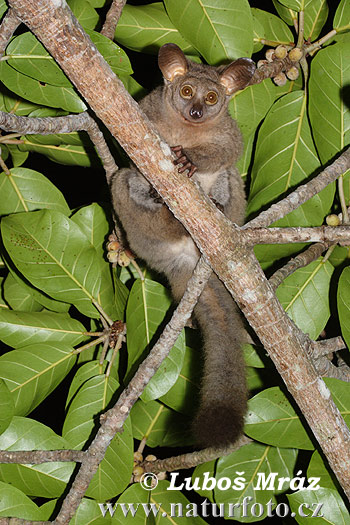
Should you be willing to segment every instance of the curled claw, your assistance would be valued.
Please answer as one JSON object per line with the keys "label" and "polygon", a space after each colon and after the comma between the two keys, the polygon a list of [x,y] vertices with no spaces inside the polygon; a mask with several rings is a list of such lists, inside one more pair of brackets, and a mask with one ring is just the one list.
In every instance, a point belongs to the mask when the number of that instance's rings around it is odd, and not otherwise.
{"label": "curled claw", "polygon": [[220,203],[214,198],[210,195],[209,196],[209,197],[211,200],[219,210],[223,213],[224,213],[224,205],[223,205]]}
{"label": "curled claw", "polygon": [[188,174],[187,174],[189,178],[194,174],[197,169],[197,168],[188,158],[186,154],[185,154],[181,145],[177,145],[179,146],[175,146],[171,147],[171,149],[175,154],[177,158],[177,159],[174,160],[174,164],[177,165],[182,164],[182,166],[178,168],[178,173],[182,173],[187,170],[188,170]]}
{"label": "curled claw", "polygon": [[164,204],[164,200],[162,198],[155,189],[155,188],[152,187],[149,191],[149,195],[153,201],[157,203]]}

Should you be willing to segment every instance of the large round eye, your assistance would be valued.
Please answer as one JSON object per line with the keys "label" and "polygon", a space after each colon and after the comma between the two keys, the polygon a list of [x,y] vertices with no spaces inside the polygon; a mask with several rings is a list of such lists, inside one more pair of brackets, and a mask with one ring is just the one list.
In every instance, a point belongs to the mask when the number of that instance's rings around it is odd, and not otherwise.
{"label": "large round eye", "polygon": [[214,91],[209,91],[206,96],[205,99],[206,104],[211,105],[212,105],[216,104],[218,100],[218,96],[216,92]]}
{"label": "large round eye", "polygon": [[181,88],[180,92],[181,96],[186,99],[188,99],[192,98],[193,94],[193,88],[189,85],[185,85]]}

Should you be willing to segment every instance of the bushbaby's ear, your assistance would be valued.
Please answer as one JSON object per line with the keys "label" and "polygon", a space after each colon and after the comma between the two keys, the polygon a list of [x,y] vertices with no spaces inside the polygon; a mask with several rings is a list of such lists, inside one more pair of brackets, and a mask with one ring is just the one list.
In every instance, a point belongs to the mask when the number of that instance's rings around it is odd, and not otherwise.
{"label": "bushbaby's ear", "polygon": [[228,65],[220,75],[220,80],[226,89],[226,94],[231,95],[237,91],[247,86],[251,79],[254,74],[256,68],[255,64],[251,59],[247,58],[241,58]]}
{"label": "bushbaby's ear", "polygon": [[162,46],[159,50],[158,57],[158,64],[161,71],[163,75],[166,80],[171,81],[177,76],[181,76],[185,74],[188,69],[188,65],[187,60],[184,54],[180,48],[175,44],[171,43],[167,43]]}

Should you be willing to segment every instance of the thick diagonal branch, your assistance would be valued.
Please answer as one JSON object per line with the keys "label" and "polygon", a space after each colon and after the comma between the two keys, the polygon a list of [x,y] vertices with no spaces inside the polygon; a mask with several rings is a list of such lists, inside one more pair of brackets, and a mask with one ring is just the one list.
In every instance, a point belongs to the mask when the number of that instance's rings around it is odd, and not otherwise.
{"label": "thick diagonal branch", "polygon": [[[292,395],[297,402],[346,494],[350,497],[350,434],[324,383],[318,376],[315,369],[308,359],[306,351],[309,339],[300,332],[284,311],[267,280],[251,249],[242,244],[242,234],[214,206],[185,175],[178,174],[173,165],[170,148],[160,138],[145,119],[136,104],[126,92],[121,82],[116,78],[64,4],[55,0],[10,0],[10,5],[14,7],[19,18],[32,30],[58,62],[91,107],[119,141],[134,162],[163,198],[176,217],[183,223],[216,272],[234,296],[246,317],[266,348]],[[77,477],[77,498],[79,499],[84,489]],[[119,420],[113,417],[111,423],[114,428],[118,428]],[[121,412],[125,411],[123,398],[120,407]],[[66,516],[56,523],[66,523]]]}

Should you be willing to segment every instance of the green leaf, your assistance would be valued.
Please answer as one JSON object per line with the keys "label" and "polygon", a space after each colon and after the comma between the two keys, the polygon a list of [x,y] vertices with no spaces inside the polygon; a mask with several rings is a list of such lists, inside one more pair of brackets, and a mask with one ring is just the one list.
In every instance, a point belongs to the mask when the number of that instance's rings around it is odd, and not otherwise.
{"label": "green leaf", "polygon": [[62,434],[67,440],[73,448],[78,450],[82,449],[89,438],[96,425],[95,417],[100,415],[106,409],[113,395],[120,385],[112,378],[107,378],[104,374],[92,376],[84,382],[71,401],[64,424]]}
{"label": "green leaf", "polygon": [[309,465],[307,473],[307,478],[314,477],[320,478],[319,479],[318,485],[324,488],[328,488],[332,489],[339,490],[339,485],[337,481],[335,476],[331,470],[328,464],[325,460],[316,449],[312,456]]}
{"label": "green leaf", "polygon": [[337,300],[340,324],[341,326],[342,334],[347,345],[350,349],[350,328],[349,324],[350,312],[350,268],[346,267],[342,272],[338,283]]}
{"label": "green leaf", "polygon": [[[29,101],[16,96],[15,94],[3,87],[4,91],[3,95],[0,92],[0,109],[3,111],[10,112],[20,116],[26,116],[30,114],[34,110],[40,107],[36,104],[29,102]],[[3,98],[3,104],[1,99],[1,98]]]}
{"label": "green leaf", "polygon": [[292,275],[288,276],[278,288],[276,294],[283,307],[290,317],[303,332],[309,335],[311,339],[316,340],[324,328],[330,316],[329,299],[329,291],[331,278],[334,268],[328,261],[324,262],[322,256],[320,258],[306,266],[295,271]]}
{"label": "green leaf", "polygon": [[246,367],[246,378],[248,390],[252,393],[262,390],[264,386],[264,383],[263,378],[261,373],[258,369],[251,367]]}
{"label": "green leaf", "polygon": [[271,387],[259,393],[249,400],[248,405],[248,412],[246,418],[245,431],[247,435],[259,441],[278,447],[286,447],[313,450],[314,447],[304,427],[292,406],[285,395],[279,387]]}
{"label": "green leaf", "polygon": [[23,286],[19,283],[16,280],[10,272],[6,278],[3,285],[3,290],[4,298],[10,307],[14,310],[28,312],[35,312],[40,311],[44,308],[39,302],[35,300],[34,295],[30,293],[30,288]]}
{"label": "green leaf", "polygon": [[5,144],[8,149],[10,153],[14,167],[20,167],[27,160],[29,153],[20,151],[19,147],[18,146],[20,145],[10,144]]}
{"label": "green leaf", "polygon": [[[57,301],[51,298],[45,294],[41,292],[36,288],[29,283],[17,270],[13,265],[11,261],[7,261],[8,268],[10,272],[11,277],[13,278],[17,285],[24,289],[24,293],[39,303],[44,307],[55,312],[63,313],[67,312],[70,306],[68,303]],[[14,309],[19,309],[12,306],[9,301],[10,306]],[[12,297],[11,303],[15,300]]]}
{"label": "green leaf", "polygon": [[51,144],[47,145],[48,142],[47,137],[41,136],[35,136],[31,135],[23,138],[23,143],[19,145],[20,151],[34,152],[45,156],[49,159],[60,164],[66,165],[88,167],[96,166],[100,162],[97,157],[95,151],[90,147],[61,143],[58,145]]}
{"label": "green leaf", "polygon": [[109,446],[103,459],[86,492],[86,496],[95,499],[99,502],[109,499],[123,492],[130,483],[133,467],[133,438],[131,430],[131,421],[128,417],[123,426],[123,432],[115,436]]}
{"label": "green leaf", "polygon": [[[111,525],[113,521],[108,517],[108,513],[104,518],[102,515],[101,509],[98,502],[91,500],[87,498],[83,498],[80,503],[72,519],[70,520],[69,525]],[[42,519],[50,520],[56,513],[58,503],[57,499],[52,499],[40,506],[40,509],[45,518]]]}
{"label": "green leaf", "polygon": [[94,30],[99,21],[99,16],[89,1],[73,0],[69,0],[67,3],[77,19],[84,29],[89,29]]}
{"label": "green leaf", "polygon": [[84,314],[93,317],[98,317],[98,313],[93,306],[92,302],[96,304],[101,281],[100,268],[100,262],[95,250],[75,223],[58,212],[50,210],[42,210],[37,212],[21,213],[6,217],[2,220],[1,225],[4,245],[14,263],[21,273],[34,285],[56,299],[72,303]]}
{"label": "green leaf", "polygon": [[210,478],[214,477],[214,473],[216,469],[216,459],[208,462],[197,465],[194,470],[192,476],[192,480],[194,480],[198,477],[200,481],[198,490],[196,487],[196,492],[204,498],[208,498],[210,502],[214,502],[214,484],[205,483],[205,479],[211,480]]}
{"label": "green leaf", "polygon": [[[185,5],[177,0],[164,0],[165,6],[171,20],[183,36],[196,48],[209,64],[218,65],[224,61],[236,59],[243,56],[250,57],[253,49],[253,22],[250,7],[247,0],[235,0],[234,4],[231,0],[221,0],[219,5],[216,0],[208,0],[204,6],[202,0],[188,0]],[[244,24],[240,23],[244,19]]]}
{"label": "green leaf", "polygon": [[329,11],[328,7],[327,0],[305,0],[304,15],[304,39],[312,41],[317,39],[321,31],[327,20]]}
{"label": "green leaf", "polygon": [[[96,426],[100,416],[106,409],[119,386],[114,378],[98,375],[85,381],[72,400],[63,427],[63,435],[74,449],[82,449],[87,440],[91,440],[91,436],[95,434]],[[133,466],[133,456],[132,437],[130,427],[131,423],[128,419],[124,425],[124,432],[117,434],[108,447],[106,454],[89,486],[86,495],[101,501],[109,499],[123,491],[129,483]]]}
{"label": "green leaf", "polygon": [[305,0],[279,0],[280,3],[286,7],[290,9],[292,9],[296,11],[300,11],[304,9],[304,6]]}
{"label": "green leaf", "polygon": [[68,345],[74,346],[84,339],[85,328],[80,322],[72,318],[67,314],[63,314],[51,312],[38,312],[34,313],[28,312],[5,311],[0,311],[0,339],[6,344],[13,347],[23,347],[31,344],[52,341],[60,341]]}
{"label": "green leaf", "polygon": [[[0,478],[5,481],[11,480],[11,484],[30,496],[43,497],[49,498],[56,497],[60,497],[66,489],[69,480],[75,467],[75,463],[71,462],[49,462],[37,465],[25,464],[0,464]],[[17,451],[46,450],[53,450],[68,449],[69,445],[62,437],[57,435],[48,427],[37,421],[27,418],[15,416],[7,430],[0,437],[0,446],[1,450]]]}
{"label": "green leaf", "polygon": [[71,219],[78,225],[97,252],[98,256],[102,258],[105,253],[105,246],[106,238],[110,230],[109,223],[106,216],[106,212],[100,204],[96,203],[92,203],[91,205],[82,207],[72,215]]}
{"label": "green leaf", "polygon": [[43,83],[19,72],[12,68],[5,60],[0,63],[0,76],[1,80],[7,88],[23,98],[40,105],[48,105],[46,106],[61,108],[67,111],[77,113],[84,111],[87,109],[85,104],[76,93],[73,88],[57,86]]}
{"label": "green leaf", "polygon": [[8,427],[14,415],[14,401],[11,393],[5,382],[0,378],[0,434],[2,434]]}
{"label": "green leaf", "polygon": [[337,268],[337,267],[345,264],[346,265],[348,264],[350,257],[350,247],[347,247],[335,246],[329,258],[329,260],[334,267]]}
{"label": "green leaf", "polygon": [[11,41],[6,50],[6,55],[9,56],[8,63],[12,68],[26,76],[46,84],[63,87],[72,88],[72,84],[54,60],[45,49],[44,47],[31,32],[26,32],[16,37]]}
{"label": "green leaf", "polygon": [[[181,525],[185,523],[189,525],[204,525],[207,523],[198,515],[195,504],[191,503],[181,492],[176,492],[176,498],[174,496],[174,492],[170,489],[170,485],[168,481],[160,481],[156,487],[150,491],[145,490],[139,483],[132,484],[120,497],[115,505],[110,505],[112,512],[115,511],[111,523],[115,524],[136,525],[153,525],[157,522],[157,525]],[[145,511],[148,507],[150,512],[146,519]],[[143,505],[148,505],[141,510],[141,507],[136,513],[137,508]],[[175,511],[174,516],[174,499],[176,499]],[[104,504],[104,509],[107,510],[107,504]],[[179,510],[183,508],[183,513]],[[182,507],[176,507],[177,504]]]}
{"label": "green leaf", "polygon": [[260,9],[253,8],[252,12],[254,23],[255,25],[255,20],[257,20],[259,25],[257,27],[261,26],[263,30],[263,34],[258,34],[258,41],[262,40],[266,40],[270,41],[269,44],[270,47],[280,45],[278,44],[288,45],[292,45],[294,41],[294,38],[292,33],[288,26],[279,18],[275,15],[267,12]]}
{"label": "green leaf", "polygon": [[117,274],[117,268],[113,272],[113,279],[115,294],[115,304],[116,312],[115,319],[124,320],[125,316],[125,310],[129,294],[129,291],[127,287],[121,280]]}
{"label": "green leaf", "polygon": [[184,414],[188,414],[193,416],[194,406],[193,400],[199,398],[200,371],[198,365],[199,356],[197,350],[187,347],[186,350],[182,369],[177,380],[170,390],[166,394],[159,398],[159,400],[172,409]]}
{"label": "green leaf", "polygon": [[[327,20],[328,14],[328,7],[327,0],[303,0],[304,8],[304,38],[311,41],[316,40]],[[298,13],[284,6],[276,0],[273,0],[274,5],[280,17],[289,25],[294,26],[294,21],[298,21]]]}
{"label": "green leaf", "polygon": [[243,349],[246,366],[258,368],[263,368],[271,364],[271,362],[263,347],[257,346],[250,344],[244,344]]}
{"label": "green leaf", "polygon": [[[126,314],[128,359],[128,377],[133,374],[136,368],[149,350],[151,342],[163,323],[167,312],[171,306],[171,301],[168,290],[159,283],[147,279],[143,281],[136,279],[129,296]],[[182,331],[169,355],[163,362],[159,369],[148,384],[142,395],[142,399],[146,402],[165,394],[175,383],[179,375],[183,362],[185,351],[185,344],[184,331]]]}
{"label": "green leaf", "polygon": [[[307,102],[305,94],[300,91],[295,91],[278,99],[271,109],[260,127],[252,172],[252,181],[247,213],[252,214],[283,197],[301,183],[306,181],[321,167],[314,147],[306,112]],[[334,192],[334,185],[330,185],[321,192],[282,219],[274,223],[275,226],[318,226],[322,223],[332,204]],[[255,251],[261,261],[271,261],[271,259],[288,255],[301,248],[302,244],[297,245],[265,246],[257,246]]]}
{"label": "green leaf", "polygon": [[15,411],[16,415],[25,415],[29,413],[45,399],[58,385],[67,375],[76,361],[76,356],[72,354],[73,348],[60,342],[52,342],[50,343],[38,343],[16,350],[9,351],[0,357],[0,377],[3,378],[13,397],[15,405]]}
{"label": "green leaf", "polygon": [[[295,518],[298,524],[303,525],[309,524],[311,516],[313,525],[345,525],[349,523],[350,517],[349,513],[338,491],[321,488],[316,491],[306,490],[297,492],[293,494],[287,494],[291,509],[295,514]],[[304,517],[300,515],[300,510],[302,504]],[[317,516],[313,516],[313,511],[318,509]]]}
{"label": "green leaf", "polygon": [[264,28],[263,26],[258,19],[254,15],[253,10],[252,8],[253,24],[253,54],[258,52],[263,48],[265,44],[261,42],[262,35],[264,35]]}
{"label": "green leaf", "polygon": [[276,97],[276,88],[269,78],[262,82],[246,88],[233,96],[229,104],[229,111],[233,119],[237,121],[238,125],[243,137],[244,143],[244,152],[237,166],[242,176],[246,175],[251,164],[251,159],[256,130],[273,103]]}
{"label": "green leaf", "polygon": [[6,517],[21,518],[26,520],[35,521],[42,521],[42,515],[39,507],[19,490],[16,488],[6,483],[0,482],[0,516]]}
{"label": "green leaf", "polygon": [[0,16],[1,18],[3,14],[7,11],[8,7],[6,2],[4,1],[6,0],[0,0]]}
{"label": "green leaf", "polygon": [[171,350],[167,358],[162,363],[157,371],[146,386],[141,396],[142,400],[146,402],[156,399],[165,394],[171,389],[176,382],[178,378],[183,364],[185,352],[185,342],[184,331],[179,336],[176,343]]}
{"label": "green leaf", "polygon": [[248,87],[242,91],[238,92],[231,100],[229,104],[229,110],[232,118],[236,120],[245,139],[257,130],[256,129],[274,102],[276,94],[276,88],[269,78],[262,82]]}
{"label": "green leaf", "polygon": [[105,258],[106,246],[106,241],[110,228],[106,215],[106,211],[97,203],[92,203],[91,205],[82,207],[72,216],[72,220],[78,225],[97,252],[99,258],[101,270],[101,285],[98,297],[98,302],[109,316],[114,319],[118,319],[117,312],[115,305],[115,297],[113,285],[112,271],[111,264]]}
{"label": "green leaf", "polygon": [[344,103],[344,91],[350,83],[350,41],[342,43],[335,44],[320,50],[312,61],[310,80],[310,99],[309,106],[310,120],[314,138],[321,161],[325,164],[341,151],[350,141],[350,110],[348,105]]}
{"label": "green leaf", "polygon": [[0,215],[5,215],[7,214],[46,208],[57,210],[65,215],[69,215],[70,211],[67,203],[62,194],[45,176],[38,172],[27,168],[18,167],[11,170],[10,175],[5,174],[4,172],[0,173],[0,192],[2,197],[0,201]]}
{"label": "green leaf", "polygon": [[[235,518],[239,521],[248,522],[256,521],[256,517],[248,510],[244,519],[242,503],[245,498],[252,498],[248,504],[250,508],[255,503],[262,504],[264,511],[258,518],[267,517],[267,505],[269,501],[276,503],[274,495],[285,491],[288,487],[288,481],[280,482],[281,478],[292,479],[298,451],[291,449],[282,449],[266,446],[256,443],[252,443],[242,447],[229,455],[218,460],[215,477],[217,482],[214,492],[216,503],[233,504],[240,504],[230,517]],[[234,490],[231,486],[235,486]]]}
{"label": "green leaf", "polygon": [[72,400],[76,394],[85,382],[93,377],[98,376],[104,373],[105,369],[106,361],[101,366],[97,360],[92,360],[85,363],[79,367],[70,385],[70,386],[66,401],[66,409],[68,409]]}
{"label": "green leaf", "polygon": [[193,439],[190,434],[190,419],[180,415],[157,401],[151,401],[145,404],[142,400],[138,400],[131,410],[131,417],[134,437],[140,440],[147,438],[147,445],[151,447],[164,446],[172,447],[189,445],[193,443]]}
{"label": "green leaf", "polygon": [[[93,31],[86,31],[95,45],[98,50],[102,55],[111,68],[114,73],[118,75],[131,75],[133,71],[130,61],[125,51],[108,38],[100,33]],[[120,23],[118,22],[118,28]]]}
{"label": "green leaf", "polygon": [[[302,182],[314,172],[320,165],[313,144],[306,113],[306,98],[303,92],[293,92],[278,99],[267,115],[259,131],[257,147],[252,173],[252,182],[248,209],[248,213],[255,212],[265,205],[270,204],[289,190]],[[302,225],[307,225],[304,218]],[[315,203],[310,207],[314,209]]]}
{"label": "green leaf", "polygon": [[149,5],[132,6],[128,4],[124,6],[115,34],[115,40],[124,46],[135,51],[139,51],[151,53],[157,53],[160,47],[165,43],[172,42],[178,45],[186,53],[190,55],[196,54],[195,49],[183,37],[170,20],[166,12],[162,3],[154,3]]}
{"label": "green leaf", "polygon": [[83,498],[78,508],[70,522],[69,521],[70,525],[110,525],[111,523],[107,517],[103,518],[101,513],[101,509],[98,502],[87,498]]}
{"label": "green leaf", "polygon": [[332,397],[335,403],[342,415],[346,424],[350,429],[350,408],[349,397],[350,387],[349,383],[333,378],[324,378],[324,382],[329,389],[332,395]]}
{"label": "green leaf", "polygon": [[[3,289],[4,278],[0,276],[0,312],[2,309],[7,310],[9,309],[9,307],[4,298]],[[1,262],[2,262],[0,257],[0,270],[1,268]]]}
{"label": "green leaf", "polygon": [[335,14],[333,23],[333,27],[339,31],[347,29],[348,31],[350,28],[350,6],[348,1],[346,0],[340,0],[338,7]]}
{"label": "green leaf", "polygon": [[286,7],[281,3],[277,0],[272,0],[275,8],[277,12],[281,19],[285,21],[288,25],[293,26],[294,26],[294,20],[296,20],[297,22],[298,17],[298,13],[295,11]]}

